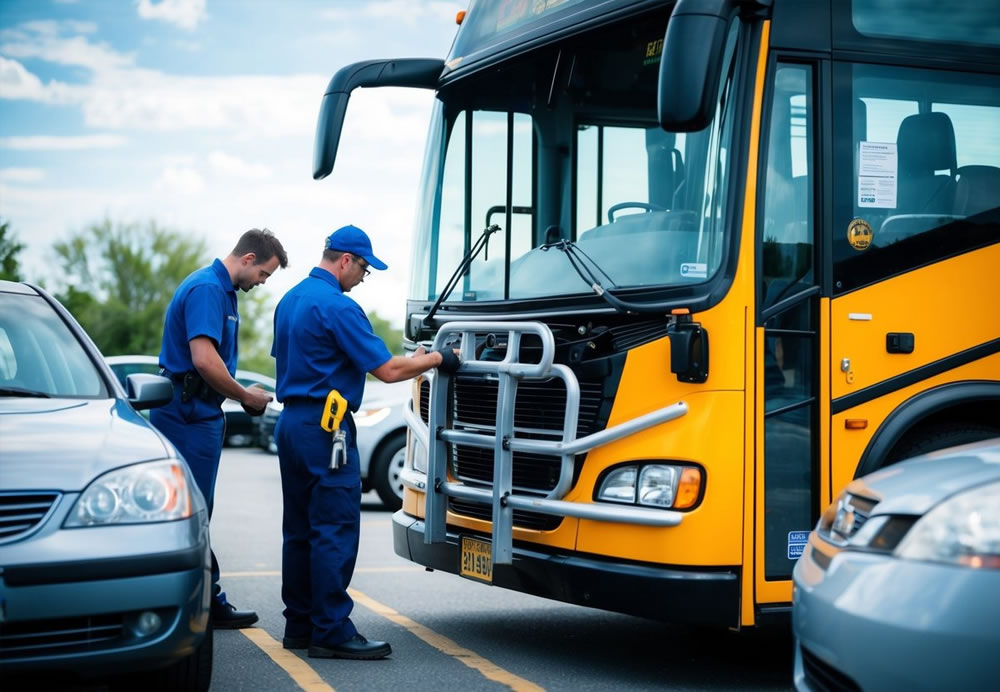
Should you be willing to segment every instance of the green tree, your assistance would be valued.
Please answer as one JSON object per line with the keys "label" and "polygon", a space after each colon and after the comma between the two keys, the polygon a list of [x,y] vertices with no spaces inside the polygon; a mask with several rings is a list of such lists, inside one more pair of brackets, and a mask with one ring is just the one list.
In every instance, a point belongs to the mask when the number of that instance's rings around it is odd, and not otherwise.
{"label": "green tree", "polygon": [[368,315],[374,331],[385,343],[387,347],[392,354],[401,355],[403,352],[402,344],[403,340],[403,334],[401,329],[394,328],[388,320],[381,317],[374,311]]}
{"label": "green tree", "polygon": [[23,281],[18,257],[25,247],[17,238],[11,229],[8,221],[1,221],[0,226],[0,279],[12,281]]}
{"label": "green tree", "polygon": [[270,354],[273,331],[273,316],[274,308],[269,295],[260,288],[255,288],[251,292],[240,296],[239,305],[240,316],[238,366],[237,367],[275,377],[275,363]]}
{"label": "green tree", "polygon": [[107,218],[71,235],[69,239],[55,244],[54,249],[61,271],[55,282],[57,296],[88,332],[105,355],[132,354],[159,354],[165,311],[177,286],[188,274],[206,263],[205,241],[159,226],[154,220],[147,223],[114,223]]}

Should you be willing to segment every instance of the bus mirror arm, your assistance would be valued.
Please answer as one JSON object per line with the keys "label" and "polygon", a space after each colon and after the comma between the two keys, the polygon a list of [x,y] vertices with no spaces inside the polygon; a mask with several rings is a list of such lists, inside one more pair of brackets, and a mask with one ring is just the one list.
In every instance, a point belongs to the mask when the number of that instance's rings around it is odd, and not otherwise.
{"label": "bus mirror arm", "polygon": [[339,140],[351,92],[356,88],[389,86],[434,89],[444,68],[443,59],[414,58],[413,59],[373,60],[354,63],[339,70],[332,78],[324,94],[317,126],[314,150],[313,177],[317,180],[325,178],[333,169],[339,144]]}

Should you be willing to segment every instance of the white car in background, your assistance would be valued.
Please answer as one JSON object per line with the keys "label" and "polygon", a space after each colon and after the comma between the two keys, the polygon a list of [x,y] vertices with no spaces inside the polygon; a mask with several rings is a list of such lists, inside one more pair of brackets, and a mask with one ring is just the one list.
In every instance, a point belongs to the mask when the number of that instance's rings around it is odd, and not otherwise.
{"label": "white car in background", "polygon": [[[368,381],[365,387],[364,399],[354,418],[357,430],[362,488],[364,492],[374,489],[385,506],[392,511],[399,509],[402,503],[403,484],[400,476],[405,461],[406,439],[406,426],[403,413],[411,398],[412,382],[388,383]],[[258,424],[257,438],[259,445],[272,453],[278,453],[274,439],[274,428],[283,407],[278,401],[271,401]]]}
{"label": "white car in background", "polygon": [[[239,402],[226,398],[221,407],[226,419],[225,446],[247,446],[255,444],[258,426],[255,420],[246,413]],[[136,373],[157,374],[161,371],[157,356],[140,355],[105,356],[105,360],[124,387],[127,375]],[[272,393],[275,391],[276,384],[273,378],[256,372],[238,369],[235,378],[244,387],[257,385]]]}

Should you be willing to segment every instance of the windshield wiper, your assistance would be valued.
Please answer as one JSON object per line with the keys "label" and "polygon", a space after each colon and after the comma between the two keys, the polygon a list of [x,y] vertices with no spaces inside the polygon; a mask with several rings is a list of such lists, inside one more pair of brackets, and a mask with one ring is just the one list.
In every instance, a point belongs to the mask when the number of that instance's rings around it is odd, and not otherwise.
{"label": "windshield wiper", "polygon": [[18,387],[0,387],[0,396],[20,396],[27,397],[50,398],[52,397],[44,392],[26,389]]}
{"label": "windshield wiper", "polygon": [[637,303],[623,300],[613,295],[602,284],[600,280],[584,261],[584,258],[607,280],[611,287],[617,288],[614,282],[595,260],[580,249],[577,244],[563,238],[557,242],[542,245],[538,247],[544,251],[554,248],[564,252],[571,265],[583,281],[588,284],[595,293],[617,310],[624,313],[665,313],[676,306],[676,301],[664,301],[652,303]]}
{"label": "windshield wiper", "polygon": [[449,280],[444,289],[423,319],[423,324],[430,327],[430,321],[443,302],[454,289],[460,279],[476,256],[488,243],[489,236],[501,230],[499,225],[494,224],[487,227],[463,258]]}

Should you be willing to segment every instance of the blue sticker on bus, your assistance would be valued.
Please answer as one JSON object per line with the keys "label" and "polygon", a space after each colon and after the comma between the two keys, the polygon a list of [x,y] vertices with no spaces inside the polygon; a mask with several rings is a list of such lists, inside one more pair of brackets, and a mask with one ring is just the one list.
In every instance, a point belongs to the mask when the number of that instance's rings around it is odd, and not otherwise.
{"label": "blue sticker on bus", "polygon": [[803,554],[805,546],[808,541],[809,531],[792,531],[788,533],[787,556],[789,560],[796,560]]}

